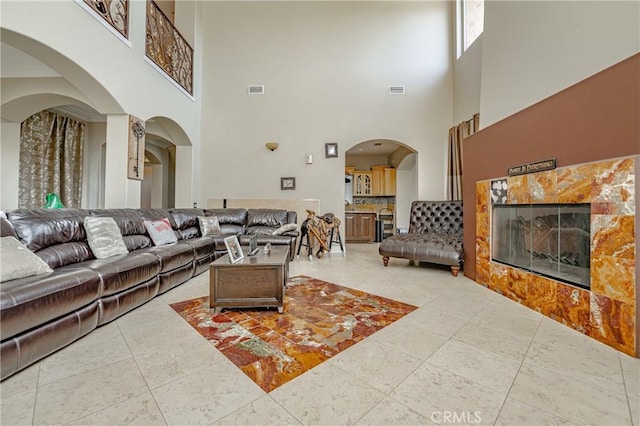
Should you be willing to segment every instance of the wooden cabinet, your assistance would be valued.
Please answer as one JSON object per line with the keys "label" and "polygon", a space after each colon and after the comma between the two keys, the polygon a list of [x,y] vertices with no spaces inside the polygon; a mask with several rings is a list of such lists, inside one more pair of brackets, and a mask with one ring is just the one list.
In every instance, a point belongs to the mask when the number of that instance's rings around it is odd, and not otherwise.
{"label": "wooden cabinet", "polygon": [[389,196],[396,196],[396,169],[388,167],[384,169],[384,195]]}
{"label": "wooden cabinet", "polygon": [[386,165],[371,166],[372,174],[372,196],[392,196],[396,194],[396,190],[395,186],[396,182],[396,169],[393,168]]}
{"label": "wooden cabinet", "polygon": [[353,167],[345,167],[345,174],[353,174],[353,196],[395,196],[396,192],[396,169],[385,165],[371,166],[371,171],[355,171]]}
{"label": "wooden cabinet", "polygon": [[385,195],[385,179],[384,175],[386,166],[371,166],[372,174],[372,196],[381,196]]}
{"label": "wooden cabinet", "polygon": [[372,196],[372,172],[354,172],[353,185],[353,196]]}
{"label": "wooden cabinet", "polygon": [[375,223],[376,213],[352,213],[346,213],[345,218],[345,229],[346,233],[345,240],[347,242],[354,243],[358,242],[371,243],[375,240]]}

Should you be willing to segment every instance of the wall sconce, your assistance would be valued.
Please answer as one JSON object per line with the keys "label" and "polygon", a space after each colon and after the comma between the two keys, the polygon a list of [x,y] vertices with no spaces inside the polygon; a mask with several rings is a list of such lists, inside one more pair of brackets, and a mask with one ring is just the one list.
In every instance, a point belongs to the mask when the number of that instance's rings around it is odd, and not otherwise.
{"label": "wall sconce", "polygon": [[275,142],[267,142],[265,145],[267,149],[271,150],[269,151],[274,151],[279,147],[279,143]]}

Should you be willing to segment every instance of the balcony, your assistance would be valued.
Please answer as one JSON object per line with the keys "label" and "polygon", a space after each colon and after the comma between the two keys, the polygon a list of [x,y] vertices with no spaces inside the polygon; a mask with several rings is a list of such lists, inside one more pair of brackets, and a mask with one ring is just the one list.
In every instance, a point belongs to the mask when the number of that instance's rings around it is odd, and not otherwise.
{"label": "balcony", "polygon": [[[193,49],[153,0],[147,0],[146,5],[146,20],[145,53],[146,57],[190,95],[193,95]],[[100,1],[94,0],[83,0],[83,3],[109,27],[117,32],[124,39],[129,40],[129,0],[121,0]]]}

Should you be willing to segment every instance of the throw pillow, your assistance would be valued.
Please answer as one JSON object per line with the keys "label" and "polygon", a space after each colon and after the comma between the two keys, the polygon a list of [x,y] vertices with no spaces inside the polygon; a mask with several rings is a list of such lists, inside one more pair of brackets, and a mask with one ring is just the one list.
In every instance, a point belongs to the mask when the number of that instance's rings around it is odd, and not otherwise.
{"label": "throw pillow", "polygon": [[291,223],[290,224],[286,224],[273,231],[272,235],[281,235],[287,232],[296,230],[298,225]]}
{"label": "throw pillow", "polygon": [[2,237],[0,240],[0,281],[2,282],[15,279],[48,273],[54,271],[43,260],[13,237]]}
{"label": "throw pillow", "polygon": [[128,250],[123,240],[119,226],[112,217],[85,217],[83,222],[89,246],[97,259],[102,259],[121,254],[127,254]]}
{"label": "throw pillow", "polygon": [[168,219],[164,217],[163,219],[153,220],[145,220],[144,224],[155,246],[177,242],[177,238],[174,232]]}
{"label": "throw pillow", "polygon": [[217,216],[199,216],[198,221],[201,233],[202,236],[217,235],[221,235],[221,230],[218,218]]}

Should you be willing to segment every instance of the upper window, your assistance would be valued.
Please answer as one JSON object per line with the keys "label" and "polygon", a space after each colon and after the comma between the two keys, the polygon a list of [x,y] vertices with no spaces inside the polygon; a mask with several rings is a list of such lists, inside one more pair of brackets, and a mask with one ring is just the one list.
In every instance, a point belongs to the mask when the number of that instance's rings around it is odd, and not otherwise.
{"label": "upper window", "polygon": [[461,46],[462,48],[460,53],[464,52],[477,38],[483,31],[484,15],[484,0],[460,0],[459,3],[461,7],[460,26]]}

